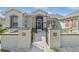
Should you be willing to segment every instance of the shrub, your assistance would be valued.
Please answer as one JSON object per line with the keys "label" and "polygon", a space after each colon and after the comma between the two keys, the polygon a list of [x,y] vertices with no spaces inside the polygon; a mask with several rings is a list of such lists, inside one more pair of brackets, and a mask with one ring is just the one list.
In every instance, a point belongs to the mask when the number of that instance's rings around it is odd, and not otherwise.
{"label": "shrub", "polygon": [[1,52],[11,52],[9,51],[4,49],[0,49]]}
{"label": "shrub", "polygon": [[36,28],[32,28],[32,32],[37,33],[37,32]]}
{"label": "shrub", "polygon": [[0,33],[3,33],[7,31],[7,29],[1,29],[0,27]]}
{"label": "shrub", "polygon": [[50,48],[56,52],[59,52],[59,49],[55,48]]}
{"label": "shrub", "polygon": [[32,28],[31,35],[31,41],[33,42],[35,34],[36,32],[37,34],[37,32],[36,28]]}

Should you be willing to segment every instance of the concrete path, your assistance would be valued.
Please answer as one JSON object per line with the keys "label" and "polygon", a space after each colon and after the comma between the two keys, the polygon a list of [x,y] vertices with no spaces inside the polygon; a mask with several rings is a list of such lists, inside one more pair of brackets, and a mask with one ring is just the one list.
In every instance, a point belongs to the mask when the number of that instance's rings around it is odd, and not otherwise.
{"label": "concrete path", "polygon": [[[42,37],[45,36],[45,31],[38,31],[35,36],[35,40],[34,40],[33,44],[37,42],[42,41]],[[32,45],[32,52],[42,52],[42,50],[38,48],[34,45]]]}
{"label": "concrete path", "polygon": [[32,52],[54,52],[54,50],[51,50],[49,46],[48,46],[46,42],[40,41],[36,42],[34,42],[33,45]]}
{"label": "concrete path", "polygon": [[[44,31],[38,31],[35,37],[35,41],[33,43],[32,52],[53,52],[53,50],[51,50],[45,41],[46,41],[45,37],[46,39],[46,32]],[[43,39],[42,40],[42,38],[43,38]]]}
{"label": "concrete path", "polygon": [[45,37],[46,36],[46,32],[44,31],[41,31],[37,32],[37,33],[35,37],[35,42],[40,41],[42,41],[42,37]]}

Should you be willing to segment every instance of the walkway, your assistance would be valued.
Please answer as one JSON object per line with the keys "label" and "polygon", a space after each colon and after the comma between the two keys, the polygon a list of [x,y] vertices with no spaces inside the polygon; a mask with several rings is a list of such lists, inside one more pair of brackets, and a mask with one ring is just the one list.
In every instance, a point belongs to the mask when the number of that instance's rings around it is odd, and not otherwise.
{"label": "walkway", "polygon": [[42,41],[42,37],[45,37],[46,36],[45,32],[46,33],[45,31],[39,31],[35,36],[35,42],[40,41]]}
{"label": "walkway", "polygon": [[46,38],[46,32],[44,31],[38,31],[38,32],[35,37],[35,41],[33,43],[32,52],[52,52],[54,51],[50,49],[46,42],[45,36]]}

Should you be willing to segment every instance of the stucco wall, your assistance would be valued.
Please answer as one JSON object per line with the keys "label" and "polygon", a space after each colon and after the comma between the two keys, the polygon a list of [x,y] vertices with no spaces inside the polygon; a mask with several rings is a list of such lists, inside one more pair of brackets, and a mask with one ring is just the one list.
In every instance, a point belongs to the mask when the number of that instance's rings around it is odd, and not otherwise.
{"label": "stucco wall", "polygon": [[[60,34],[60,32],[56,30],[50,30],[50,31],[48,35],[48,43],[50,47],[50,48],[54,48],[55,46],[55,48],[62,47],[79,47],[79,33],[62,33]],[[58,32],[59,34],[57,36],[53,36],[54,31],[55,32]]]}
{"label": "stucco wall", "polygon": [[58,30],[49,30],[49,36],[48,43],[50,48],[58,48],[59,50],[60,46],[60,31]]}
{"label": "stucco wall", "polygon": [[[33,17],[28,16],[26,17],[25,18],[26,22],[27,21],[26,25],[27,23],[27,28],[30,28],[31,30],[32,26],[32,20],[35,21],[31,18]],[[24,21],[24,23],[25,23],[25,22]]]}
{"label": "stucco wall", "polygon": [[15,50],[18,46],[18,35],[14,34],[8,34],[10,35],[7,34],[5,35],[1,35],[1,48],[4,49],[11,51]]}
{"label": "stucco wall", "polygon": [[36,28],[36,17],[33,17],[32,20],[32,27],[35,28]]}
{"label": "stucco wall", "polygon": [[61,34],[61,38],[60,43],[61,43],[61,47],[79,47],[79,34]]}
{"label": "stucco wall", "polygon": [[22,51],[30,48],[31,46],[31,30],[19,30],[19,34],[17,33],[6,33],[1,35],[1,48],[6,50],[13,51],[18,51],[22,49],[24,49]]}
{"label": "stucco wall", "polygon": [[31,30],[19,30],[18,41],[19,46],[17,47],[22,48],[30,48],[31,46]]}
{"label": "stucco wall", "polygon": [[[15,51],[17,49],[24,48],[27,49],[25,48],[30,48],[31,40],[31,35],[30,37],[31,33],[30,32],[32,31],[28,30],[22,30],[24,31],[20,30],[19,35],[17,34],[2,34],[1,37],[1,48],[4,49],[11,51]],[[59,34],[61,35],[58,34],[57,38],[56,35],[54,38],[52,33],[56,32],[59,33],[61,33],[58,31],[52,31],[50,36],[52,37],[48,37],[52,39],[48,41],[50,42],[49,43],[50,47],[57,47],[55,48],[64,47],[79,47],[79,34]],[[22,32],[25,32],[27,34],[24,36],[22,36]],[[23,35],[24,35],[24,34],[23,33]]]}

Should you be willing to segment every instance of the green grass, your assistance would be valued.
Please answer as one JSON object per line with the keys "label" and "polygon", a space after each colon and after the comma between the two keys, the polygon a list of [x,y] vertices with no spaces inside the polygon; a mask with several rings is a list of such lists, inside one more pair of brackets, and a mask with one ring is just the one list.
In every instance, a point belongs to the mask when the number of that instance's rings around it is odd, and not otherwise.
{"label": "green grass", "polygon": [[4,49],[0,49],[0,52],[11,52],[9,51]]}

